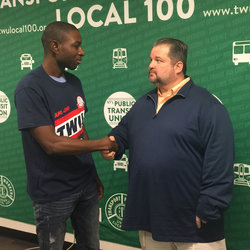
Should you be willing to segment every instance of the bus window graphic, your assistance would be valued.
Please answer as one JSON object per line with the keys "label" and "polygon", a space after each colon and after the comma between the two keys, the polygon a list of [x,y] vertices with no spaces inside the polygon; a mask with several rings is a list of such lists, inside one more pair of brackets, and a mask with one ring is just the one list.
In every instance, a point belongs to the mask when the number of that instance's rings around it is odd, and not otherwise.
{"label": "bus window graphic", "polygon": [[117,49],[113,49],[113,69],[120,68],[127,68],[127,52],[126,48],[115,48]]}
{"label": "bus window graphic", "polygon": [[250,187],[250,165],[245,164],[241,163],[237,163],[235,164],[234,165],[234,183],[235,185],[246,186]]}
{"label": "bus window graphic", "polygon": [[232,47],[233,52],[233,56],[232,60],[235,65],[238,65],[240,63],[249,63],[250,65],[250,40],[245,40],[247,41],[234,41],[233,44],[233,49]]}

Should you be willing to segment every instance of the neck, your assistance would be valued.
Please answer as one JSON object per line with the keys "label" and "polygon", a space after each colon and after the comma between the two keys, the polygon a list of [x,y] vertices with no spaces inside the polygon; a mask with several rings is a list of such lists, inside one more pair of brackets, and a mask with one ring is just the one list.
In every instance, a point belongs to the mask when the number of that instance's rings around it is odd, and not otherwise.
{"label": "neck", "polygon": [[43,63],[42,61],[42,65],[45,71],[48,75],[58,77],[58,78],[62,76],[64,71],[64,68],[60,68],[58,64],[55,60],[51,60],[51,59],[44,58]]}
{"label": "neck", "polygon": [[158,87],[161,93],[163,94],[168,92],[173,88],[176,86],[185,79],[185,76],[183,75],[179,77],[173,81],[165,84],[163,84]]}

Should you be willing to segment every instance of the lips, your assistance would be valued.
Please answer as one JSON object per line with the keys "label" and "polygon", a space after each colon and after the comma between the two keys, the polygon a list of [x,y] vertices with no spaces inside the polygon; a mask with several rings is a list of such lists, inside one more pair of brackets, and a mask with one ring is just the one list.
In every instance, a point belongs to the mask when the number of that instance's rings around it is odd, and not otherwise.
{"label": "lips", "polygon": [[152,74],[156,75],[156,72],[152,71],[149,71],[149,75],[154,75]]}

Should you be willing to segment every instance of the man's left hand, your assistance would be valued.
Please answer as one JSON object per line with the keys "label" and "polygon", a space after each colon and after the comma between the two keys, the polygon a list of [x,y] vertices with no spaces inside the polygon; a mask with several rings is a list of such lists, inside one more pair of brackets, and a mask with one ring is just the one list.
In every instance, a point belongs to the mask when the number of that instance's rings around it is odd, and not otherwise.
{"label": "man's left hand", "polygon": [[202,220],[198,217],[196,215],[196,225],[198,229],[200,229],[203,222],[203,224],[204,224],[208,223],[206,221]]}
{"label": "man's left hand", "polygon": [[104,188],[102,183],[98,176],[97,175],[96,180],[97,185],[99,196],[99,200],[103,197],[104,193]]}

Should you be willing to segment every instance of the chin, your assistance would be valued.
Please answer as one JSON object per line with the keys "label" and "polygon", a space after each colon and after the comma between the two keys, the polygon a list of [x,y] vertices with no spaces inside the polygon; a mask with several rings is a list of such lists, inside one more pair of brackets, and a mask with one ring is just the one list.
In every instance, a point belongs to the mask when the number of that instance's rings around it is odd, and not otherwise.
{"label": "chin", "polygon": [[158,81],[152,81],[153,84],[158,88],[164,86],[164,84],[162,82]]}
{"label": "chin", "polygon": [[151,82],[158,88],[162,85],[157,82]]}
{"label": "chin", "polygon": [[71,66],[73,65],[66,67],[71,70],[75,70],[77,67],[77,65]]}

